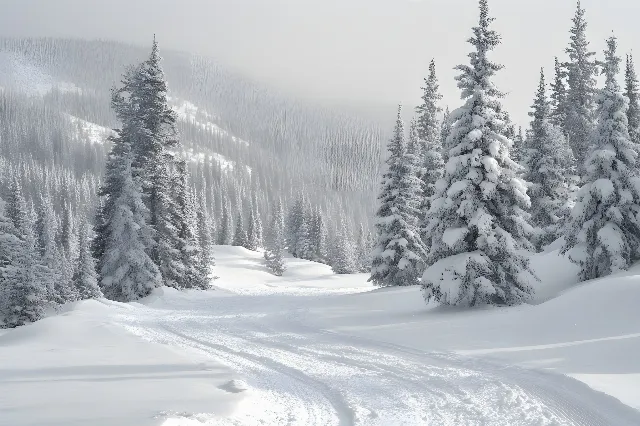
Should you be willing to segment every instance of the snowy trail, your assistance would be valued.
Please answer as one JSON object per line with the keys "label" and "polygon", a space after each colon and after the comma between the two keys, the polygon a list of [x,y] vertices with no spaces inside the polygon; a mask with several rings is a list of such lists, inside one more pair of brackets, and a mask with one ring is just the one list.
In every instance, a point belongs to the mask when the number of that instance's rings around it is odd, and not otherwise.
{"label": "snowy trail", "polygon": [[438,353],[429,353],[321,329],[313,326],[308,315],[311,308],[317,309],[329,295],[301,296],[281,293],[269,295],[192,298],[161,308],[141,308],[133,315],[122,314],[116,319],[127,329],[148,340],[197,351],[229,365],[248,383],[250,389],[246,397],[231,417],[211,419],[207,424],[220,425],[512,425],[640,425],[640,413],[576,380],[557,374],[495,364],[481,359]]}

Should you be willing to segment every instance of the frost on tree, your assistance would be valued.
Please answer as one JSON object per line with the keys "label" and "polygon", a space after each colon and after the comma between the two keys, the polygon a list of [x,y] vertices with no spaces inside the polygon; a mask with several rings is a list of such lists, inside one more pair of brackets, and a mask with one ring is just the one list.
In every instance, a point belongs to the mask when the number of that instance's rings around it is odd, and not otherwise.
{"label": "frost on tree", "polygon": [[572,205],[570,200],[571,192],[571,177],[575,172],[575,161],[571,150],[560,128],[552,124],[550,113],[550,104],[546,95],[546,85],[543,71],[541,71],[540,81],[533,106],[533,111],[529,113],[533,119],[531,123],[531,132],[526,142],[526,152],[525,159],[527,170],[524,178],[529,184],[529,195],[531,199],[531,223],[536,227],[535,242],[538,250],[551,243],[561,236],[564,229],[564,223],[570,212]]}
{"label": "frost on tree", "polygon": [[585,164],[586,172],[583,186],[579,192],[577,202],[572,212],[563,252],[568,253],[570,258],[581,267],[580,277],[582,281],[600,277],[628,269],[630,265],[640,258],[640,179],[637,166],[637,152],[629,136],[627,117],[628,99],[623,95],[617,80],[621,59],[616,56],[616,40],[613,36],[607,42],[605,70],[606,83],[596,99],[598,122],[591,141],[593,148]]}
{"label": "frost on tree", "polygon": [[82,300],[102,297],[102,293],[98,284],[98,275],[95,268],[95,262],[90,250],[90,226],[85,219],[83,220],[79,235],[78,258],[75,264],[75,270],[72,279],[73,284],[78,294],[78,298]]}
{"label": "frost on tree", "polygon": [[475,49],[469,54],[470,64],[456,67],[462,73],[456,78],[466,103],[452,114],[452,129],[447,141],[450,150],[444,176],[436,185],[436,192],[428,217],[427,231],[432,237],[432,244],[422,282],[423,294],[427,301],[434,300],[442,304],[468,306],[486,303],[501,305],[513,305],[527,300],[531,293],[526,277],[529,267],[526,257],[519,253],[519,249],[531,247],[526,237],[530,226],[522,219],[530,205],[525,183],[517,177],[518,165],[511,160],[509,153],[512,142],[504,136],[505,126],[500,100],[502,96],[491,80],[501,66],[490,61],[487,54],[500,44],[500,36],[489,27],[493,19],[489,17],[487,0],[480,0],[480,14],[479,25],[473,28],[473,36],[469,41]]}
{"label": "frost on tree", "polygon": [[283,256],[285,245],[285,227],[282,203],[279,199],[271,212],[271,217],[267,231],[264,256],[266,265],[273,274],[280,277],[286,269]]}
{"label": "frost on tree", "polygon": [[356,259],[356,251],[351,233],[350,233],[343,215],[341,215],[340,225],[339,226],[335,238],[335,242],[333,252],[332,271],[337,274],[353,274],[358,272],[358,269]]}
{"label": "frost on tree", "polygon": [[578,0],[576,13],[573,19],[573,26],[570,31],[570,44],[566,51],[569,56],[569,60],[566,64],[567,80],[565,131],[580,169],[582,170],[589,151],[590,136],[593,126],[593,99],[596,88],[597,63],[594,58],[595,53],[590,51],[586,35],[587,24],[584,10]]}
{"label": "frost on tree", "polygon": [[382,189],[378,198],[380,205],[376,215],[377,240],[372,255],[372,264],[370,281],[377,285],[386,286],[400,286],[417,284],[421,272],[426,250],[420,237],[418,224],[421,189],[421,182],[416,173],[416,159],[414,154],[408,151],[404,133],[404,124],[401,117],[401,108],[399,108],[393,137],[388,146],[390,155],[386,163],[388,168],[383,177]]}
{"label": "frost on tree", "polygon": [[46,304],[46,292],[42,282],[38,281],[34,273],[32,252],[28,244],[10,218],[5,215],[5,202],[0,198],[0,327],[14,327],[36,321],[43,317]]}
{"label": "frost on tree", "polygon": [[640,93],[638,85],[638,80],[632,55],[627,55],[626,61],[625,78],[625,94],[629,101],[629,106],[627,112],[629,135],[632,141],[636,146],[639,151],[640,149]]}

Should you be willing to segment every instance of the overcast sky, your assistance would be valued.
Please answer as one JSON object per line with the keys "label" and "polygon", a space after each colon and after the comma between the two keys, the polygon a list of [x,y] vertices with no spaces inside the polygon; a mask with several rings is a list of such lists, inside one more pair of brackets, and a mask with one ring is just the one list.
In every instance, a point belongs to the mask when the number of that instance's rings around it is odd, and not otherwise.
{"label": "overcast sky", "polygon": [[[455,65],[465,61],[470,47],[465,41],[470,35],[470,27],[477,21],[477,0],[0,0],[0,33],[4,35],[104,38],[149,45],[154,31],[162,46],[210,55],[232,68],[301,96],[332,102],[373,105],[398,103],[415,104],[420,94],[419,88],[431,58],[435,58],[446,103],[453,107],[459,106],[459,94],[453,80]],[[517,120],[524,122],[536,86],[540,66],[545,66],[551,79],[554,55],[564,55],[576,0],[490,0],[491,9],[504,42],[493,57],[507,66],[498,79],[499,88],[509,93],[505,103]],[[628,52],[636,39],[640,44],[640,0],[583,0],[589,24],[588,34],[593,48],[601,57],[605,39],[613,30],[618,37],[621,54]]]}

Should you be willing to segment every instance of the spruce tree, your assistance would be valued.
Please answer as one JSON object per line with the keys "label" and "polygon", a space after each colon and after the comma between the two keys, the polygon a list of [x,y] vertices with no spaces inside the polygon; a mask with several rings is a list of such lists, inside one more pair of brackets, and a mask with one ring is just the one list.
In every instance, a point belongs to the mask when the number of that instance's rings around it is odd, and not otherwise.
{"label": "spruce tree", "polygon": [[342,213],[339,226],[335,238],[333,258],[331,266],[332,266],[332,271],[336,274],[353,274],[358,272],[358,267],[356,257],[356,251],[351,233],[350,233],[343,215]]}
{"label": "spruce tree", "polygon": [[551,84],[551,90],[550,119],[551,123],[561,128],[565,132],[567,125],[567,89],[565,84],[565,80],[567,76],[567,72],[556,56],[554,72],[555,70],[554,80]]}
{"label": "spruce tree", "polygon": [[247,245],[247,236],[246,232],[244,228],[244,222],[242,212],[237,213],[236,227],[232,244],[233,246],[246,247]]}
{"label": "spruce tree", "polygon": [[550,113],[550,104],[546,94],[546,87],[543,69],[541,70],[540,81],[530,116],[532,117],[531,134],[527,141],[527,172],[524,177],[529,184],[529,194],[531,198],[531,221],[538,229],[535,240],[537,248],[540,249],[559,238],[563,230],[564,222],[570,211],[569,199],[570,193],[569,178],[575,171],[575,167],[573,155],[559,127],[552,124]]}
{"label": "spruce tree", "polygon": [[43,317],[45,308],[47,304],[47,293],[45,285],[39,280],[34,267],[34,245],[28,241],[23,231],[14,225],[14,218],[20,219],[23,215],[20,204],[11,203],[7,209],[13,218],[7,216],[5,212],[4,201],[0,198],[0,318],[5,317],[1,327],[15,327],[39,320]]}
{"label": "spruce tree", "polygon": [[616,52],[616,39],[612,36],[607,42],[605,70],[606,81],[596,100],[598,121],[592,140],[592,150],[585,165],[586,171],[576,205],[572,211],[563,252],[568,253],[571,259],[581,267],[580,277],[583,281],[597,278],[625,270],[640,258],[640,226],[637,219],[640,208],[640,193],[638,185],[637,151],[629,135],[627,117],[628,102],[617,81],[621,61]]}
{"label": "spruce tree", "polygon": [[625,78],[625,94],[629,101],[629,106],[627,112],[629,134],[632,142],[636,145],[638,150],[640,150],[640,90],[638,86],[638,80],[632,55],[627,55],[626,61]]}
{"label": "spruce tree", "polygon": [[593,99],[596,88],[597,63],[594,57],[595,53],[590,51],[586,35],[587,23],[585,17],[585,11],[581,6],[578,0],[576,13],[573,19],[573,26],[570,31],[571,35],[571,42],[566,51],[570,58],[566,65],[568,86],[567,93],[567,106],[565,128],[569,143],[572,148],[580,170],[584,170],[584,164],[589,150],[590,134],[593,128]]}
{"label": "spruce tree", "polygon": [[[377,285],[386,286],[417,285],[426,251],[418,231],[419,210],[421,191],[421,181],[417,178],[415,169],[416,159],[414,155],[408,152],[404,132],[404,124],[401,117],[401,109],[399,107],[393,136],[388,147],[390,155],[387,161],[388,170],[383,177],[382,189],[379,198],[380,206],[377,212],[376,226],[378,239],[372,255],[371,281]],[[345,232],[347,226],[342,222],[340,232]],[[346,239],[346,235],[339,235],[338,240]],[[348,247],[344,245],[343,250],[347,251]]]}
{"label": "spruce tree", "polygon": [[78,294],[79,300],[93,299],[100,298],[103,296],[98,284],[98,275],[95,268],[95,262],[90,249],[91,232],[90,225],[86,220],[81,220],[81,226],[79,236],[78,257],[75,263],[75,269],[72,280],[74,286]]}
{"label": "spruce tree", "polygon": [[174,191],[173,197],[177,205],[177,209],[175,221],[178,227],[177,241],[180,254],[180,275],[177,281],[178,288],[208,288],[207,277],[201,274],[201,255],[197,231],[197,223],[194,198],[191,189],[188,173],[186,169],[186,161],[183,159],[175,163],[176,167],[175,180],[172,186]]}
{"label": "spruce tree", "polygon": [[255,252],[258,248],[258,232],[256,220],[256,214],[254,211],[253,204],[252,202],[249,211],[248,225],[247,236],[247,241],[246,248]]}
{"label": "spruce tree", "polygon": [[222,200],[222,210],[221,219],[218,235],[218,245],[231,245],[233,240],[233,225],[230,210],[230,205],[228,198],[224,192]]}
{"label": "spruce tree", "polygon": [[420,151],[421,151],[420,158],[424,160],[424,155],[432,150],[434,146],[439,146],[438,140],[441,135],[441,125],[439,120],[439,116],[442,110],[438,105],[443,96],[439,93],[439,87],[436,72],[435,60],[431,60],[429,67],[429,76],[424,79],[425,87],[423,87],[422,104],[416,108],[417,117],[417,131],[418,137],[422,145]]}
{"label": "spruce tree", "polygon": [[487,0],[479,0],[480,15],[479,24],[473,28],[473,36],[468,40],[474,49],[469,55],[470,64],[456,67],[461,72],[457,79],[465,104],[451,114],[453,125],[447,144],[451,149],[444,176],[436,185],[436,191],[428,217],[427,231],[433,238],[423,278],[423,294],[426,301],[434,300],[442,304],[470,306],[480,304],[512,305],[525,301],[532,291],[522,273],[529,270],[528,261],[517,249],[530,247],[526,235],[527,225],[522,219],[530,205],[525,183],[516,176],[520,167],[509,158],[512,142],[504,136],[505,129],[504,116],[500,100],[502,96],[491,79],[503,67],[489,60],[489,53],[500,44],[500,36],[490,28],[491,21]]}
{"label": "spruce tree", "polygon": [[282,206],[282,202],[279,199],[272,210],[272,211],[266,238],[264,255],[267,266],[275,276],[281,276],[286,269],[283,257],[283,253],[285,245],[285,234],[284,214]]}
{"label": "spruce tree", "polygon": [[300,230],[307,215],[306,207],[308,203],[304,194],[300,194],[291,207],[288,214],[286,224],[286,244],[291,254],[295,257],[300,257],[297,252],[298,242],[300,235]]}
{"label": "spruce tree", "polygon": [[[129,150],[122,158],[111,157],[110,161],[118,161],[114,166],[119,170],[120,187],[117,192],[110,194],[113,199],[113,212],[110,212],[109,219],[104,229],[108,236],[106,240],[103,257],[100,262],[100,286],[106,298],[118,301],[133,301],[149,295],[154,288],[162,287],[163,282],[159,269],[148,253],[149,242],[153,236],[153,231],[146,221],[148,210],[142,199],[142,186],[133,175],[132,166],[132,156]],[[127,144],[127,141],[118,141],[117,144]]]}
{"label": "spruce tree", "polygon": [[449,148],[447,144],[447,140],[452,128],[450,108],[446,107],[441,125],[440,136],[440,142],[443,162],[447,162],[449,153]]}
{"label": "spruce tree", "polygon": [[[212,268],[215,264],[214,254],[213,251],[214,239],[212,235],[213,221],[210,219],[207,208],[207,202],[204,190],[199,197],[199,202],[197,214],[197,223],[200,250],[199,269],[199,274],[206,279],[212,272]],[[206,283],[208,288],[208,280],[207,278]]]}

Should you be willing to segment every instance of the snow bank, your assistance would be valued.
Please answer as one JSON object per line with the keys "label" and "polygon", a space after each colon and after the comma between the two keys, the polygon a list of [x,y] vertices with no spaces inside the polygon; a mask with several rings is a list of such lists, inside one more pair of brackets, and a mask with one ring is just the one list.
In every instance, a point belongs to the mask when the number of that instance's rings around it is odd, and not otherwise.
{"label": "snow bank", "polygon": [[157,425],[181,412],[180,417],[195,416],[198,412],[226,416],[241,397],[241,393],[223,388],[232,378],[231,371],[209,359],[198,359],[193,353],[187,357],[166,346],[147,342],[128,333],[114,323],[114,317],[125,314],[131,315],[141,308],[134,306],[105,301],[85,301],[71,306],[64,313],[18,329],[0,331],[0,424],[4,425],[127,426]]}

